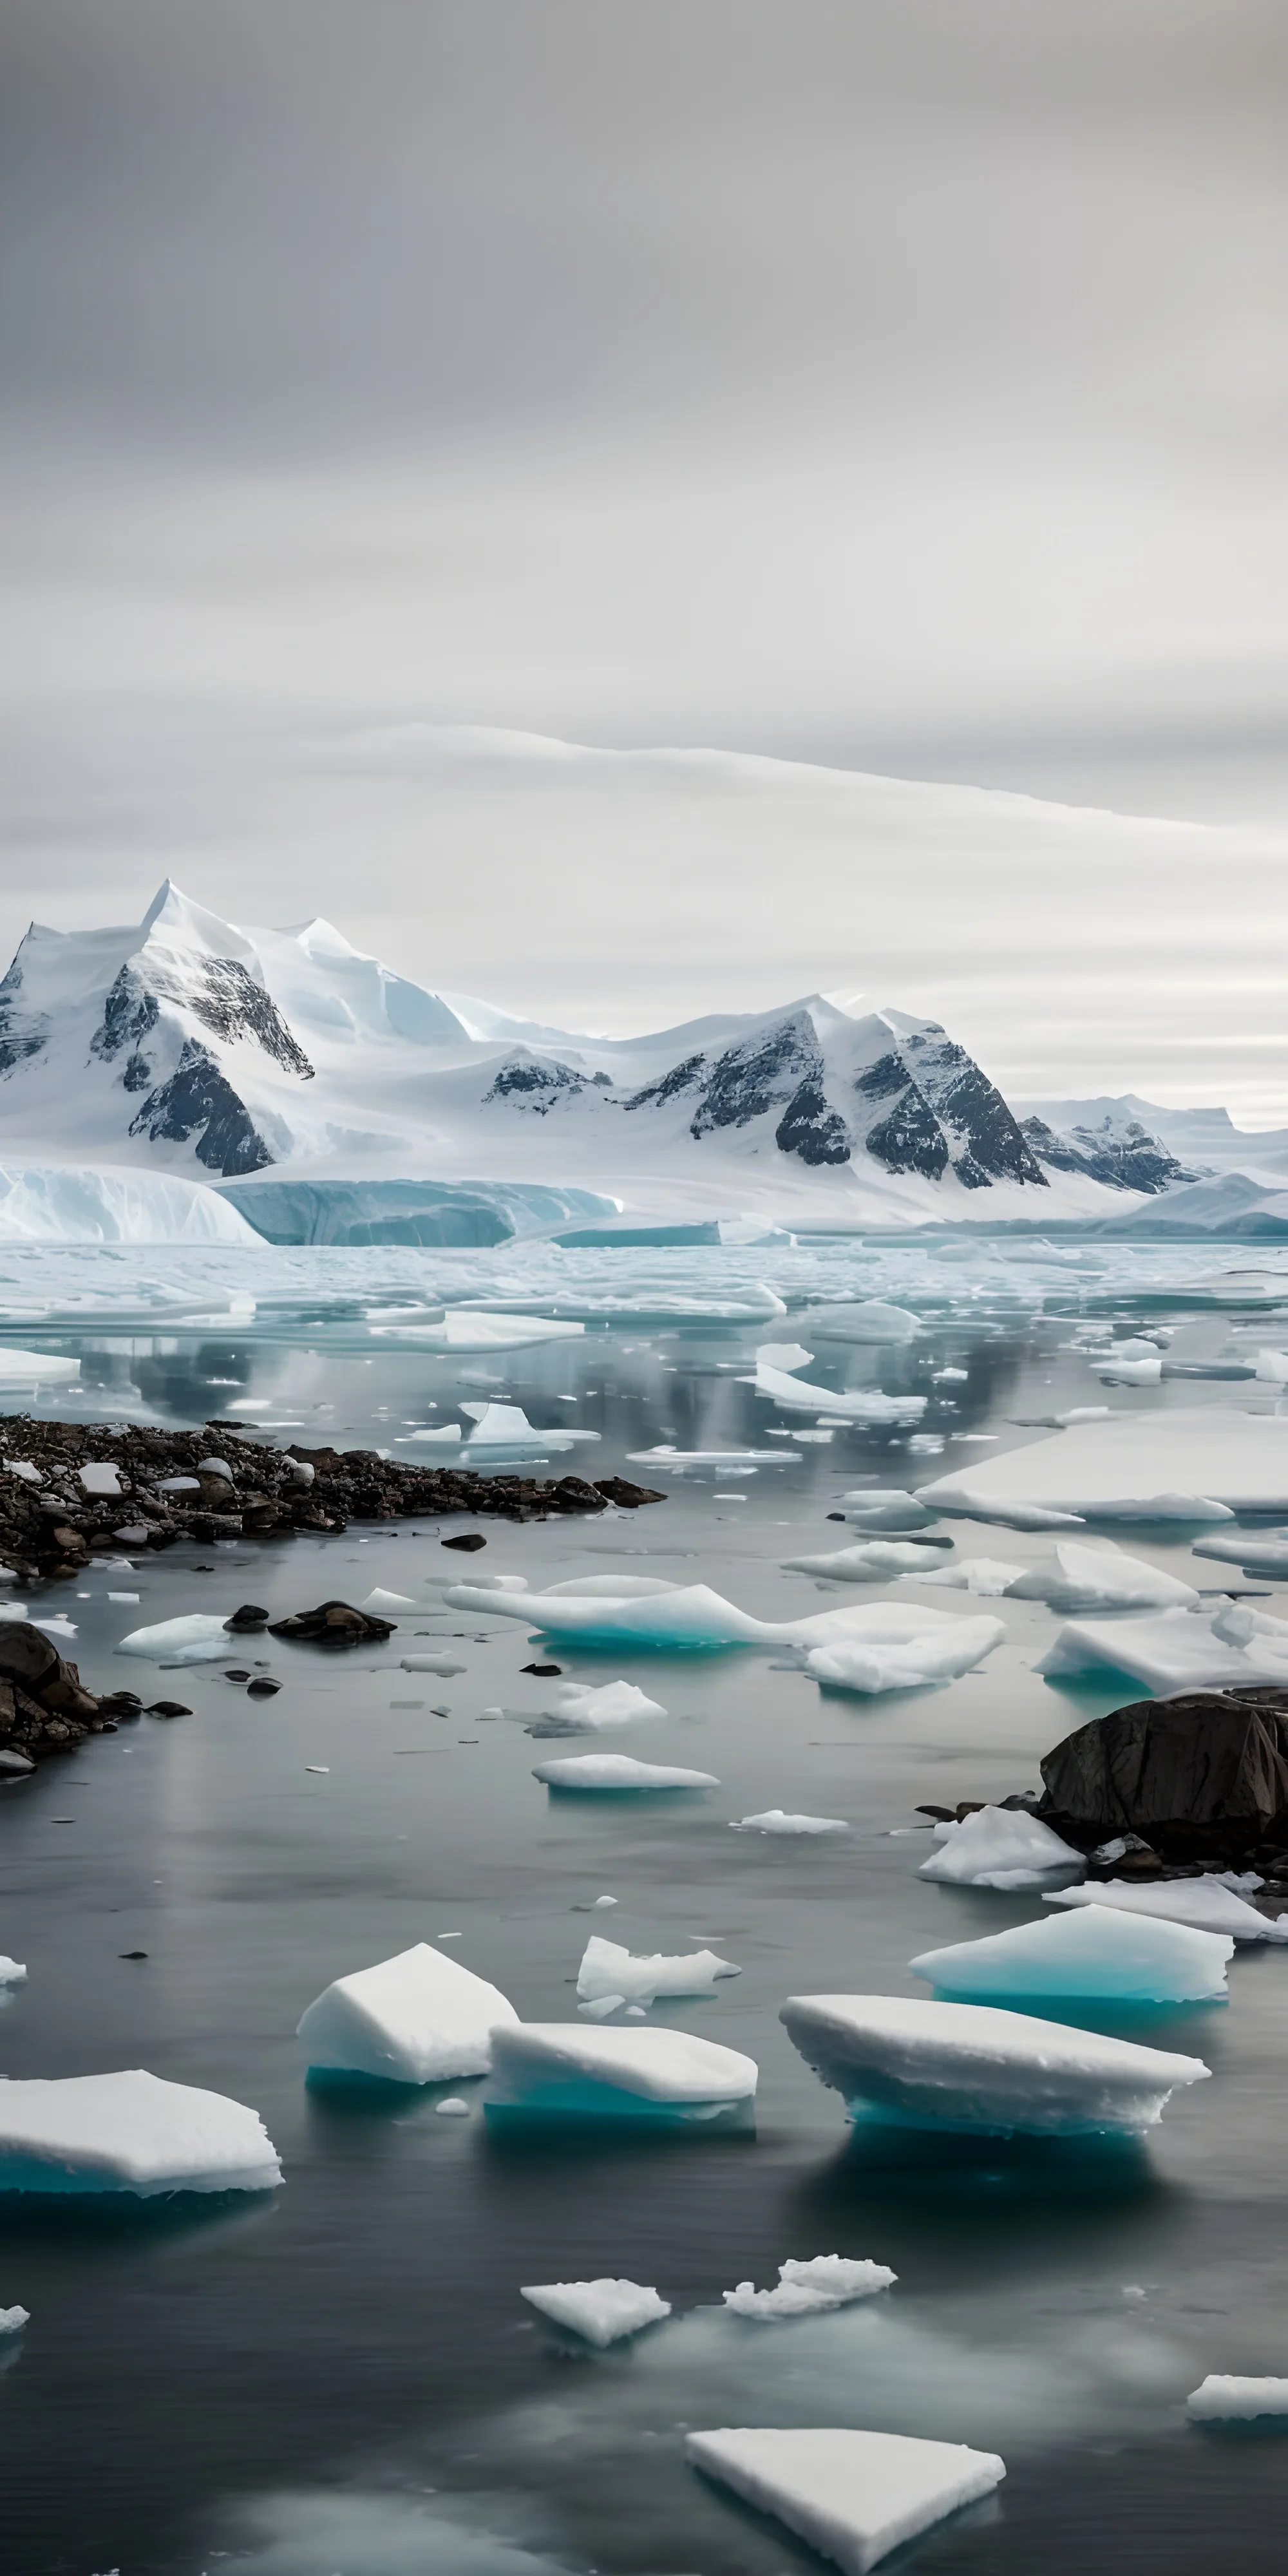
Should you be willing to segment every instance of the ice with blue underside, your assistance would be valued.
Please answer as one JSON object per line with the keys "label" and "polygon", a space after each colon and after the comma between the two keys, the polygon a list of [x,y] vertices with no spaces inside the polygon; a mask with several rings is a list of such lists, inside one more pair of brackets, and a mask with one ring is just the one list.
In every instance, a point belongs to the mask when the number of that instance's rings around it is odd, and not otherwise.
{"label": "ice with blue underside", "polygon": [[75,2193],[124,2192],[146,2197],[175,2192],[261,2191],[282,2182],[279,2160],[257,2112],[224,2095],[162,2079],[138,2069],[59,2079],[0,2079],[0,2192]]}
{"label": "ice with blue underside", "polygon": [[994,2006],[877,1996],[836,1994],[789,1998],[780,2015],[791,2039],[823,2083],[841,2094],[853,2116],[897,2125],[996,2134],[1072,2135],[1139,2131],[1156,2124],[1173,2089],[1204,2079],[1210,2071],[1196,2058],[1161,2051]]}
{"label": "ice with blue underside", "polygon": [[687,2032],[661,2028],[606,2029],[577,2022],[509,2025],[494,2032],[494,2082],[486,2100],[489,2112],[706,2124],[747,2112],[754,2098],[758,2077],[757,2063],[742,2053]]}
{"label": "ice with blue underside", "polygon": [[684,2443],[687,2460],[756,2508],[771,2515],[850,2576],[864,2576],[893,2550],[919,2536],[956,2510],[991,2493],[1006,2474],[1001,2457],[965,2446],[891,2433],[852,2429],[756,2427],[691,2432]]}
{"label": "ice with blue underside", "polygon": [[1274,1919],[1262,1914],[1212,1874],[1146,1884],[1109,1880],[1045,1895],[1043,1902],[1062,1908],[1092,1904],[1177,1923],[1233,1938],[1237,1942],[1288,1942],[1288,1917]]}
{"label": "ice with blue underside", "polygon": [[1163,1695],[1194,1689],[1219,1689],[1241,1684],[1282,1684],[1288,1681],[1288,1622],[1241,1602],[1227,1601],[1214,1611],[1209,1607],[1164,1609],[1152,1615],[1069,1621],[1034,1668],[1046,1678],[1061,1679],[1106,1672],[1124,1674],[1150,1692]]}
{"label": "ice with blue underside", "polygon": [[569,2329],[599,2350],[671,2315],[671,2305],[653,2288],[622,2278],[607,2277],[589,2281],[551,2283],[522,2287],[520,2295],[539,2311],[564,2328]]}
{"label": "ice with blue underside", "polygon": [[1226,2000],[1226,1971],[1235,1947],[1233,1937],[1092,1903],[978,1939],[930,1950],[910,1960],[911,1971],[940,1994],[958,1999],[1103,1999],[1132,2005]]}
{"label": "ice with blue underside", "polygon": [[499,2024],[518,2024],[514,2007],[497,1988],[429,1944],[420,1943],[400,1954],[334,1981],[304,2012],[296,2031],[314,2068],[418,2085],[489,2072],[493,2061],[493,2034]]}

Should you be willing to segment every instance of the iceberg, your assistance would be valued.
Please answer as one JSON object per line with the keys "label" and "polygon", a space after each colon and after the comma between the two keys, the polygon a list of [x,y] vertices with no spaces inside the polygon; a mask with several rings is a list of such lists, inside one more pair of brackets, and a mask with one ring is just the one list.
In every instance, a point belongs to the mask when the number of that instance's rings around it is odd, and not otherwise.
{"label": "iceberg", "polygon": [[1007,1519],[1017,1504],[1057,1510],[1096,1520],[1173,1520],[1222,1523],[1238,1512],[1288,1514],[1288,1417],[1213,1405],[1178,1408],[1146,1416],[1132,1411],[1078,1423],[1052,1437],[1007,1452],[963,1477],[952,1475],[919,1489],[921,1499],[936,1509],[983,1519]]}
{"label": "iceberg", "polygon": [[741,1833],[754,1833],[771,1838],[786,1838],[848,1834],[852,1828],[846,1821],[772,1809],[731,1822],[730,1830]]}
{"label": "iceberg", "polygon": [[116,1644],[115,1653],[178,1666],[229,1660],[236,1655],[236,1642],[223,1619],[213,1614],[191,1614],[176,1617],[131,1631]]}
{"label": "iceberg", "polygon": [[[807,1650],[850,1639],[874,1670],[874,1656],[907,1648],[910,1659],[934,1660],[934,1640],[939,1643],[940,1679],[971,1668],[1004,1637],[1004,1627],[996,1618],[960,1619],[953,1614],[909,1605],[844,1606],[794,1621],[762,1621],[734,1606],[705,1584],[678,1586],[651,1578],[588,1577],[535,1593],[526,1587],[506,1592],[470,1582],[451,1586],[444,1593],[445,1605],[470,1612],[515,1617],[543,1635],[594,1640],[604,1645],[709,1650],[740,1646],[798,1646]],[[900,1679],[847,1681],[840,1686],[869,1689],[909,1687],[901,1669]],[[834,1678],[819,1668],[818,1679]]]}
{"label": "iceberg", "polygon": [[1073,2028],[995,2006],[860,1995],[790,1997],[779,2014],[793,2042],[824,2084],[841,2093],[852,2115],[898,2125],[995,2134],[1081,2135],[1142,2130],[1157,2123],[1172,2091],[1206,2078],[1211,2072],[1200,2060]]}
{"label": "iceberg", "polygon": [[1244,1606],[1228,1603],[1214,1612],[1207,1608],[1165,1610],[1153,1615],[1074,1621],[1065,1626],[1033,1669],[1050,1680],[1106,1671],[1125,1674],[1153,1693],[1163,1695],[1198,1689],[1262,1683],[1288,1684],[1288,1623]]}
{"label": "iceberg", "polygon": [[567,1683],[557,1692],[554,1712],[540,1712],[542,1718],[572,1732],[613,1731],[644,1720],[666,1717],[666,1709],[633,1684],[620,1680],[599,1686]]}
{"label": "iceberg", "polygon": [[0,1167],[0,1244],[118,1243],[259,1246],[263,1239],[217,1189],[174,1176],[135,1169],[7,1163]]}
{"label": "iceberg", "polygon": [[833,2310],[887,2290],[898,2278],[892,2270],[871,2260],[853,2260],[834,2254],[803,2260],[790,2259],[779,2265],[779,2284],[771,2290],[756,2290],[749,2279],[722,2294],[725,2308],[738,2315],[760,2321],[774,2321]]}
{"label": "iceberg", "polygon": [[1060,1838],[1037,1817],[1025,1810],[986,1806],[958,1821],[935,1827],[935,1839],[940,1847],[920,1866],[920,1876],[952,1884],[981,1886],[1010,1892],[1045,1887],[1055,1871],[1085,1873],[1085,1856]]}
{"label": "iceberg", "polygon": [[1187,2400],[1187,2413],[1192,2421],[1246,2421],[1268,2416],[1288,2416],[1288,2377],[1258,2377],[1209,2374]]}
{"label": "iceberg", "polygon": [[922,1419],[927,1399],[923,1396],[891,1396],[871,1387],[840,1393],[803,1379],[775,1365],[761,1352],[757,1353],[755,1384],[757,1393],[772,1400],[780,1410],[795,1410],[873,1426],[914,1423]]}
{"label": "iceberg", "polygon": [[551,1761],[534,1766],[533,1776],[551,1789],[587,1793],[648,1792],[718,1788],[718,1779],[702,1771],[642,1762],[621,1754],[594,1754]]}
{"label": "iceberg", "polygon": [[916,1338],[921,1329],[920,1317],[906,1309],[877,1300],[866,1300],[811,1307],[798,1319],[813,1338],[851,1344],[877,1344],[906,1343]]}
{"label": "iceberg", "polygon": [[519,2294],[542,2313],[599,2349],[671,2315],[671,2307],[653,2287],[646,2287],[629,2280],[609,2277],[590,2281],[524,2286]]}
{"label": "iceberg", "polygon": [[518,2014],[500,1990],[430,1945],[421,1943],[374,1966],[336,1979],[305,2011],[296,2030],[313,2068],[419,2085],[490,2072],[492,2064],[492,2036],[498,2025],[517,2025]]}
{"label": "iceberg", "polygon": [[940,1588],[963,1590],[976,1597],[999,1598],[1011,1593],[1026,1569],[1012,1562],[981,1557],[943,1566],[936,1570],[906,1575],[903,1579]]}
{"label": "iceberg", "polygon": [[1166,1920],[1098,1905],[1091,1889],[1085,1906],[979,1939],[927,1951],[909,1962],[912,1972],[944,1996],[962,2000],[1035,1999],[1107,2000],[1134,2005],[1227,2000],[1226,1971],[1234,1950],[1233,1938]]}
{"label": "iceberg", "polygon": [[0,1956],[0,1988],[20,1986],[27,1981],[27,1969],[25,1965],[5,1956]]}
{"label": "iceberg", "polygon": [[505,2025],[494,2033],[495,2086],[485,2105],[490,2116],[511,2114],[712,2124],[743,2123],[753,2104],[759,2074],[755,2061],[737,2051],[685,2032],[661,2028],[602,2028],[578,2023]]}
{"label": "iceberg", "polygon": [[1093,1905],[1181,1924],[1240,1942],[1282,1942],[1288,1939],[1288,1919],[1276,1920],[1262,1914],[1227,1887],[1218,1876],[1207,1874],[1195,1878],[1146,1883],[1109,1880],[1046,1894],[1043,1902],[1062,1907]]}
{"label": "iceberg", "polygon": [[775,2517],[848,2576],[864,2576],[894,2549],[924,2533],[954,2511],[991,2493],[1006,2474],[1002,2458],[961,2445],[880,2432],[844,2429],[786,2429],[758,2427],[689,2433],[684,2444],[687,2460],[759,2510]]}
{"label": "iceberg", "polygon": [[902,1489],[860,1488],[845,1492],[839,1499],[846,1520],[871,1532],[892,1533],[910,1533],[929,1528],[938,1516],[923,1503]]}
{"label": "iceberg", "polygon": [[904,1574],[916,1574],[920,1580],[939,1562],[938,1553],[912,1540],[869,1539],[836,1551],[784,1560],[784,1570],[801,1572],[834,1581],[882,1582]]}
{"label": "iceberg", "polygon": [[1288,1577],[1288,1531],[1272,1529],[1261,1531],[1248,1530],[1195,1540],[1192,1545],[1193,1556],[1234,1564],[1253,1576],[1274,1579]]}
{"label": "iceberg", "polygon": [[143,2069],[59,2079],[0,2079],[0,2190],[51,2193],[128,2192],[144,2198],[175,2192],[259,2191],[276,2187],[282,2180],[279,2159],[256,2111],[217,2093],[161,2079]]}
{"label": "iceberg", "polygon": [[[933,1611],[882,1605],[870,1611],[850,1613],[853,1627],[807,1653],[804,1667],[819,1683],[868,1695],[944,1684],[975,1668],[1005,1638],[1003,1622],[989,1617],[959,1619]],[[856,1626],[861,1618],[870,1623],[862,1632]]]}
{"label": "iceberg", "polygon": [[440,1320],[421,1323],[371,1323],[372,1337],[395,1341],[424,1351],[444,1351],[463,1356],[516,1350],[540,1344],[579,1338],[585,1334],[583,1322],[447,1307]]}
{"label": "iceberg", "polygon": [[1055,1546],[1053,1561],[1024,1571],[1010,1587],[1010,1598],[1040,1600],[1059,1613],[1076,1615],[1164,1608],[1195,1608],[1200,1596],[1191,1586],[1108,1543],[1093,1546],[1063,1541]]}
{"label": "iceberg", "polygon": [[685,1956],[633,1956],[626,1948],[594,1935],[587,1942],[577,1981],[577,1994],[582,2001],[596,2002],[612,1995],[619,2000],[651,2005],[660,1997],[706,1997],[714,1993],[717,1980],[741,1974],[741,1969],[707,1949]]}

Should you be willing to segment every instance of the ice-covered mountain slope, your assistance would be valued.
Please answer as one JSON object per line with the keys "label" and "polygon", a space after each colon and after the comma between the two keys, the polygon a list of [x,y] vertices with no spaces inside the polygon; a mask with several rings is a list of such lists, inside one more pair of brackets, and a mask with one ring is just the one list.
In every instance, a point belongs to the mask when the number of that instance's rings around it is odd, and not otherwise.
{"label": "ice-covered mountain slope", "polygon": [[1049,1171],[1080,1172],[1113,1188],[1154,1195],[1201,1178],[1203,1167],[1188,1166],[1124,1104],[1094,1104],[1100,1115],[1056,1126],[1036,1113],[1021,1119],[1021,1130],[1036,1159]]}
{"label": "ice-covered mountain slope", "polygon": [[0,1153],[26,1162],[135,1164],[197,1178],[394,1179],[544,1183],[595,1191],[648,1216],[705,1216],[739,1208],[847,1223],[902,1223],[949,1217],[1093,1218],[1121,1208],[1129,1171],[1026,1135],[989,1077],[936,1022],[814,996],[769,1013],[713,1016],[635,1039],[601,1040],[510,1017],[482,1002],[427,990],[357,951],[327,923],[249,932],[220,920],[166,883],[137,930],[29,931],[0,987]]}
{"label": "ice-covered mountain slope", "polygon": [[1130,1093],[1119,1097],[1032,1103],[1021,1114],[1026,1130],[1033,1117],[1065,1136],[1092,1134],[1124,1138],[1137,1123],[1166,1151],[1178,1157],[1192,1176],[1233,1171],[1288,1176],[1288,1129],[1240,1130],[1222,1107],[1165,1108]]}

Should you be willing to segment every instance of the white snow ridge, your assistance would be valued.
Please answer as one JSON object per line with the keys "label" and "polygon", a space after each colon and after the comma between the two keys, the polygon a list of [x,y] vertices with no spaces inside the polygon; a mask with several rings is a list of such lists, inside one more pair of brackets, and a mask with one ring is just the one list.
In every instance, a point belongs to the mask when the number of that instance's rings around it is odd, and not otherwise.
{"label": "white snow ridge", "polygon": [[688,2460],[763,2512],[771,2514],[851,2576],[862,2576],[897,2547],[923,2533],[958,2508],[991,2493],[1006,2473],[1001,2457],[954,2444],[863,2430],[754,2428],[690,2433],[685,2446]]}

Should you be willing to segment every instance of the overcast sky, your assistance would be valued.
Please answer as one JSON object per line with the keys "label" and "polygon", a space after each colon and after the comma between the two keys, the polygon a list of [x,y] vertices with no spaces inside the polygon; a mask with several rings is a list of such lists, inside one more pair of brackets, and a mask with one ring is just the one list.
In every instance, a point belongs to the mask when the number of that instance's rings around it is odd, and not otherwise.
{"label": "overcast sky", "polygon": [[[416,763],[372,786],[371,740],[384,728],[465,724],[520,728],[594,746],[715,745],[921,780],[959,780],[1127,812],[1278,829],[1287,821],[1288,12],[1267,0],[344,0],[0,0],[0,528],[7,568],[0,945],[34,912],[61,923],[138,912],[167,868],[216,909],[254,894],[261,918],[330,911],[359,939],[379,932],[416,971],[525,1003],[613,978],[612,1017],[655,1020],[778,953],[774,911],[686,960],[683,993],[654,959],[630,995],[600,906],[587,933],[579,868],[543,846],[548,958],[502,919],[482,841],[444,972],[434,936],[449,861]],[[1238,991],[1217,970],[1177,1022],[1171,1092],[1185,1091],[1185,1026],[1207,1052],[1187,1088],[1210,1092],[1214,1039],[1240,1043]],[[1221,834],[1187,888],[1186,953],[1230,946]],[[1247,926],[1247,970],[1280,972],[1286,911],[1271,896]],[[1165,880],[1123,880],[1131,918],[1173,930]],[[993,897],[958,932],[957,977],[991,958]],[[816,983],[870,982],[821,936]],[[916,938],[916,890],[888,958],[901,974]],[[721,844],[709,865],[738,910],[737,857]],[[1065,934],[1037,897],[1032,946]]]}

